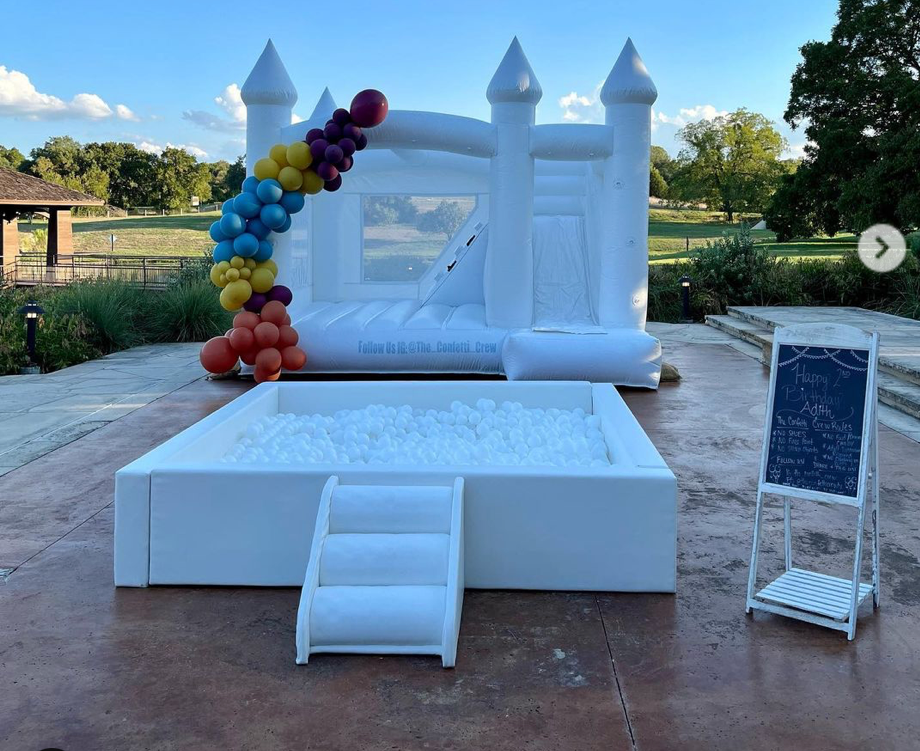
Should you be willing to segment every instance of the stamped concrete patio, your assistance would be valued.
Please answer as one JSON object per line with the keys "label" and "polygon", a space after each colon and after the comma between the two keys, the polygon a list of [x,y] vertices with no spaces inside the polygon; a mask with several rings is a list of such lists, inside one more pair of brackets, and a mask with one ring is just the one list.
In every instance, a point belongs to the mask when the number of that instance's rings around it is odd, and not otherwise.
{"label": "stamped concrete patio", "polygon": [[[679,366],[685,380],[656,392],[626,391],[626,400],[679,478],[679,575],[677,596],[467,591],[456,670],[442,671],[438,659],[318,656],[305,667],[294,666],[294,624],[298,590],[188,587],[117,590],[112,586],[113,471],[246,390],[244,383],[196,380],[0,477],[0,566],[8,569],[0,596],[0,749],[316,749],[779,749],[916,748],[920,737],[920,659],[920,445],[893,430],[881,428],[882,534],[882,608],[862,611],[855,643],[835,632],[766,615],[746,618],[743,609],[768,371],[755,360],[714,337],[709,344],[694,343],[692,332],[667,341],[667,359]],[[801,504],[795,512],[797,563],[844,575],[850,563],[852,510]],[[782,567],[780,509],[771,508],[761,576],[775,575]]]}

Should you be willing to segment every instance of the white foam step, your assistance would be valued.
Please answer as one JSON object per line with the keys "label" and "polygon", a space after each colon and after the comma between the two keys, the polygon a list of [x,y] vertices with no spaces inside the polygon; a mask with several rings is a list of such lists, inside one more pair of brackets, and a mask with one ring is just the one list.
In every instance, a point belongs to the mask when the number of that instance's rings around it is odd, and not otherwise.
{"label": "white foam step", "polygon": [[456,478],[452,486],[369,486],[341,485],[333,475],[323,489],[313,533],[313,540],[297,618],[297,663],[305,664],[314,652],[338,652],[441,655],[443,666],[452,667],[455,663],[463,595],[463,478]]}
{"label": "white foam step", "polygon": [[452,489],[448,487],[415,486],[375,486],[339,485],[333,490],[334,498],[329,519],[329,534],[348,533],[409,533],[430,532],[449,533],[451,524]]}
{"label": "white foam step", "polygon": [[316,652],[318,648],[327,647],[387,645],[426,646],[437,647],[442,641],[447,586],[321,586],[316,591],[313,601],[310,622],[311,648]]}
{"label": "white foam step", "polygon": [[319,587],[343,585],[446,585],[450,537],[443,533],[425,534],[416,533],[402,534],[330,534],[325,541],[320,564]]}

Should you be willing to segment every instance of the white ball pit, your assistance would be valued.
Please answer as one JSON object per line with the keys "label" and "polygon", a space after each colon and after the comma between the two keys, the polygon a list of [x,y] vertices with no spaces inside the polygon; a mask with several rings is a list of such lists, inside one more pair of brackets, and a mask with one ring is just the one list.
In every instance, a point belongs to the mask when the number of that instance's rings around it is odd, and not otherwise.
{"label": "white ball pit", "polygon": [[[330,475],[336,474],[343,483],[373,485],[450,485],[458,475],[465,479],[465,580],[468,588],[673,592],[676,585],[676,480],[613,386],[574,382],[411,382],[272,383],[260,385],[119,471],[116,476],[115,584],[122,586],[201,584],[217,585],[302,586],[321,492]],[[576,410],[598,417],[607,457],[604,466],[576,466],[473,464],[379,464],[221,461],[259,420],[283,414],[324,415],[376,405],[451,412],[452,401],[470,406],[481,400],[521,403],[521,409]],[[468,425],[482,425],[481,410],[460,410]]]}

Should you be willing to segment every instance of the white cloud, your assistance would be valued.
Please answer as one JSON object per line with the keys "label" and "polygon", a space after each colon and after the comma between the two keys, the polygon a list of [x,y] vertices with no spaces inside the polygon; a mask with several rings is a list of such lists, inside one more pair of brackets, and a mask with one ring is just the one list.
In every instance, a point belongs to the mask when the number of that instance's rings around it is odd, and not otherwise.
{"label": "white cloud", "polygon": [[221,94],[214,99],[215,103],[229,115],[231,120],[242,125],[246,123],[246,107],[242,100],[240,87],[236,83],[232,83],[225,87]]}
{"label": "white cloud", "polygon": [[39,92],[26,74],[0,65],[0,116],[16,116],[34,120],[65,119],[65,118],[99,120],[111,117],[116,114],[122,118],[121,109],[133,116],[133,112],[124,105],[118,105],[115,112],[99,95],[87,93],[79,93],[68,102],[56,96]]}
{"label": "white cloud", "polygon": [[119,119],[130,121],[138,122],[140,119],[130,108],[123,104],[117,104],[115,109],[116,115]]}
{"label": "white cloud", "polygon": [[558,104],[562,110],[562,121],[572,123],[595,123],[604,121],[603,107],[599,98],[603,82],[599,82],[591,95],[585,95],[572,91],[558,100]]}
{"label": "white cloud", "polygon": [[[227,133],[245,129],[247,114],[246,106],[242,100],[240,87],[235,83],[231,83],[224,88],[220,95],[214,98],[214,103],[223,111],[224,116],[203,110],[187,110],[182,113],[182,118],[208,130]],[[304,118],[292,112],[291,124],[302,122]]]}
{"label": "white cloud", "polygon": [[663,112],[652,110],[652,131],[656,130],[661,125],[669,125],[679,129],[692,122],[697,122],[703,120],[710,120],[728,115],[728,110],[719,110],[711,104],[703,104],[687,108],[680,108],[678,115],[670,116]]}
{"label": "white cloud", "polygon": [[142,138],[134,139],[134,145],[142,151],[152,154],[160,155],[166,148],[172,148],[181,149],[198,159],[204,159],[208,157],[208,152],[194,144],[174,144],[168,141],[164,145],[148,140]]}

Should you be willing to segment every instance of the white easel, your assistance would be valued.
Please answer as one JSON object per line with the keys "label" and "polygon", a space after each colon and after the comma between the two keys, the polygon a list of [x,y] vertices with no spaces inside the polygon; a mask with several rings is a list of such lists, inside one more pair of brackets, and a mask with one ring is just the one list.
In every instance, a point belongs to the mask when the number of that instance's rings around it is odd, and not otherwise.
{"label": "white easel", "polygon": [[[802,324],[775,330],[763,446],[758,486],[751,561],[747,593],[746,614],[758,609],[847,632],[848,641],[855,637],[858,606],[872,593],[873,609],[879,607],[879,488],[878,465],[877,390],[878,334],[843,325]],[[867,373],[857,491],[855,497],[767,482],[766,472],[769,453],[780,345],[868,351]],[[791,498],[853,506],[857,508],[855,555],[851,580],[834,577],[793,567],[791,541]],[[785,573],[754,594],[765,493],[782,496],[784,503],[784,535]],[[860,577],[867,495],[872,519],[872,584],[861,583]]]}

